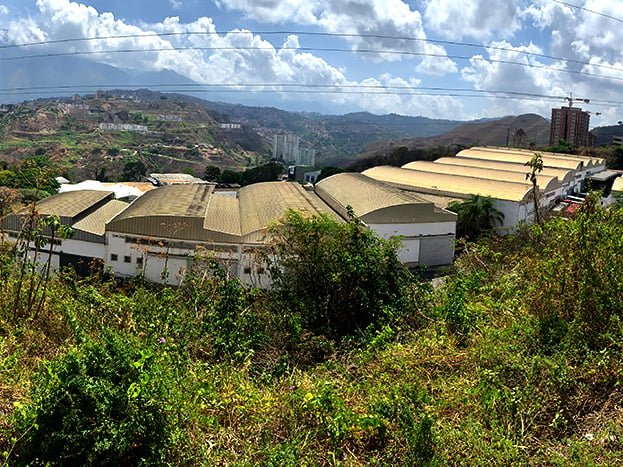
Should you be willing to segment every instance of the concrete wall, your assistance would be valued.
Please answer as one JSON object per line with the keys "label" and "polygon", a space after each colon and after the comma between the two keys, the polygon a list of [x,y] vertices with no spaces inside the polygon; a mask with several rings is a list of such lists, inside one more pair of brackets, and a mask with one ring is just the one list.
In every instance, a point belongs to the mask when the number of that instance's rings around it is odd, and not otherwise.
{"label": "concrete wall", "polygon": [[[434,266],[451,263],[454,255],[454,250],[456,222],[439,222],[433,223],[391,224],[372,224],[367,226],[380,237],[386,239],[398,236],[403,246],[398,250],[398,256],[401,262],[409,266]],[[434,244],[428,240],[439,237],[444,240],[435,245],[433,250],[422,252]]]}

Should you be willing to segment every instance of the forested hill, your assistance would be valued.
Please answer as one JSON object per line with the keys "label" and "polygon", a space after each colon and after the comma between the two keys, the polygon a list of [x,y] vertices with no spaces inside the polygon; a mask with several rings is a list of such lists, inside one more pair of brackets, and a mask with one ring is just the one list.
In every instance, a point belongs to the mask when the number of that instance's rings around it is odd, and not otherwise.
{"label": "forested hill", "polygon": [[452,120],[431,119],[424,117],[403,116],[394,114],[376,115],[365,112],[352,113],[344,115],[325,115],[314,113],[305,113],[291,112],[269,107],[255,107],[205,101],[206,107],[227,115],[234,120],[248,124],[262,134],[271,138],[272,134],[288,132],[295,134],[302,138],[307,145],[317,150],[318,159],[324,162],[344,163],[351,159],[371,142],[399,138],[426,137],[446,133],[463,122]]}
{"label": "forested hill", "polygon": [[508,116],[503,118],[463,123],[448,131],[438,135],[425,137],[407,138],[375,142],[370,144],[358,155],[363,158],[387,154],[400,147],[405,147],[409,149],[421,149],[437,147],[456,147],[480,145],[500,146],[509,145],[516,147],[545,146],[549,141],[550,122],[537,114],[524,114],[517,116]]}

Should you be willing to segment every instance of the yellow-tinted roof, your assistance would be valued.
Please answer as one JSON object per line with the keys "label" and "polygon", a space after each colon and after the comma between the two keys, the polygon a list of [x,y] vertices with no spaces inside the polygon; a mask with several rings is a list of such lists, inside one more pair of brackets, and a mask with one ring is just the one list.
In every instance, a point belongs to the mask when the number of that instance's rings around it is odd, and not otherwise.
{"label": "yellow-tinted roof", "polygon": [[79,230],[96,235],[103,236],[105,232],[105,224],[126,208],[128,207],[128,204],[117,200],[110,200],[101,207],[76,223],[72,226],[74,230]]}
{"label": "yellow-tinted roof", "polygon": [[[472,158],[504,162],[510,162],[524,164],[532,159],[533,155],[511,152],[504,152],[496,150],[490,150],[478,148],[472,148],[461,151],[456,155],[459,157]],[[550,167],[577,170],[583,170],[584,166],[584,161],[577,159],[556,158],[543,156],[543,166]]]}
{"label": "yellow-tinted roof", "polygon": [[211,240],[209,234],[203,227],[206,209],[209,197],[213,189],[213,185],[193,184],[187,185],[174,185],[157,188],[146,193],[132,202],[129,207],[111,220],[107,225],[107,231],[112,231],[154,237],[194,240]]}
{"label": "yellow-tinted roof", "polygon": [[495,180],[453,175],[431,173],[386,166],[379,166],[367,170],[362,173],[372,178],[385,182],[397,184],[412,189],[417,192],[421,192],[450,197],[467,197],[472,194],[476,195],[487,196],[498,199],[522,202],[527,201],[531,189],[528,185]]}
{"label": "yellow-tinted roof", "polygon": [[208,199],[213,189],[213,185],[193,184],[187,185],[172,185],[157,188],[149,191],[131,203],[130,207],[114,220],[115,221],[132,218],[156,216],[165,216],[186,218],[187,217],[203,217],[205,212]]}
{"label": "yellow-tinted roof", "polygon": [[606,160],[603,158],[578,155],[566,153],[558,153],[543,151],[537,151],[530,149],[510,148],[506,147],[488,146],[483,147],[476,147],[471,149],[483,149],[497,151],[507,153],[514,153],[528,155],[531,157],[537,152],[544,156],[571,159],[575,159],[583,161],[588,167],[592,167],[606,164]]}
{"label": "yellow-tinted roof", "polygon": [[106,191],[84,190],[67,192],[56,194],[37,203],[37,209],[40,214],[45,215],[56,215],[60,217],[75,218],[85,211],[90,209],[107,198],[112,198],[114,193]]}
{"label": "yellow-tinted roof", "polygon": [[621,176],[620,176],[614,180],[613,184],[612,191],[623,192],[623,177]]}
{"label": "yellow-tinted roof", "polygon": [[[526,179],[527,170],[523,173],[478,167],[438,164],[434,162],[422,161],[416,161],[404,165],[402,168],[413,170],[419,170],[425,172],[465,176],[518,183],[531,185],[530,181]],[[556,177],[541,175],[537,175],[537,182],[540,190],[546,192],[552,192],[561,187],[561,184]]]}
{"label": "yellow-tinted roof", "polygon": [[432,203],[425,200],[414,193],[405,191],[391,185],[373,179],[361,174],[351,173],[342,173],[327,178],[316,184],[316,191],[320,197],[343,217],[347,216],[346,207],[351,206],[356,216],[366,223],[398,223],[437,222],[454,220],[454,214],[436,209]]}
{"label": "yellow-tinted roof", "polygon": [[[528,173],[530,169],[523,164],[518,163],[493,161],[481,159],[476,159],[460,157],[443,157],[435,160],[435,164],[453,165],[467,167],[477,167],[505,171],[510,171],[524,174]],[[575,171],[568,169],[553,168],[549,167],[544,167],[540,174],[547,176],[556,177],[563,183],[572,183],[575,179],[574,177]]]}
{"label": "yellow-tinted roof", "polygon": [[246,186],[237,193],[240,205],[240,216],[241,232],[243,236],[248,236],[256,232],[262,231],[272,223],[281,219],[287,210],[291,209],[308,216],[324,214],[337,218],[335,214],[315,193],[307,192],[298,183],[278,182],[265,182]]}
{"label": "yellow-tinted roof", "polygon": [[240,217],[239,200],[235,197],[216,194],[213,193],[209,199],[204,224],[204,229],[216,232],[221,232],[230,235],[239,237],[241,234]]}

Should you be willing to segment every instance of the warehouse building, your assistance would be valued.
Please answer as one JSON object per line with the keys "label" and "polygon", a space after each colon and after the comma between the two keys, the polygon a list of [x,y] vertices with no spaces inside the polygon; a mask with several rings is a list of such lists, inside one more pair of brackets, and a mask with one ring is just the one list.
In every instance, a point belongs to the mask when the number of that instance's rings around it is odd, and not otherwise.
{"label": "warehouse building", "polygon": [[[447,173],[433,173],[386,166],[381,166],[365,170],[363,174],[376,180],[395,185],[403,189],[426,195],[426,199],[432,201],[439,207],[446,208],[451,201],[467,199],[472,195],[491,197],[494,201],[496,207],[504,216],[503,224],[496,229],[501,233],[509,233],[522,221],[530,222],[534,214],[533,202],[531,196],[532,188],[524,183],[518,183],[457,175],[451,175]],[[541,206],[548,205],[550,201],[541,198]]]}
{"label": "warehouse building", "polygon": [[[399,256],[409,266],[433,266],[452,263],[457,216],[415,195],[357,174],[340,174],[320,182],[318,192],[306,191],[300,184],[283,182],[259,183],[242,188],[236,193],[214,192],[214,185],[198,184],[170,185],[149,190],[129,204],[114,199],[114,193],[93,190],[73,191],[58,194],[41,202],[37,207],[41,215],[58,215],[62,223],[74,229],[74,237],[65,240],[55,239],[51,251],[53,268],[72,265],[80,272],[88,274],[91,262],[96,259],[119,278],[142,275],[149,281],[179,285],[190,270],[201,273],[210,271],[212,259],[217,261],[231,277],[238,277],[244,283],[262,287],[270,287],[270,280],[259,254],[270,240],[269,226],[281,219],[289,209],[308,215],[327,215],[341,222],[348,218],[348,205],[352,207],[363,223],[386,239],[398,235],[404,243]],[[6,218],[2,225],[12,241],[16,241],[27,213],[20,213]],[[41,264],[48,260],[44,250],[36,259]]]}
{"label": "warehouse building", "polygon": [[[33,242],[29,246],[29,257],[41,264],[45,264],[51,254],[51,266],[56,269],[71,265],[80,273],[87,273],[92,262],[103,260],[106,248],[105,239],[105,224],[126,208],[128,204],[114,199],[114,192],[84,190],[58,194],[40,201],[36,207],[39,216],[57,215],[62,225],[73,227],[74,233],[70,239],[52,238],[52,232],[44,230],[43,235],[49,239],[47,244],[37,251]],[[30,213],[26,210],[16,214],[8,216],[3,220],[2,226],[10,241],[16,241]]]}
{"label": "warehouse building", "polygon": [[370,178],[360,174],[342,173],[327,178],[316,184],[316,191],[320,198],[344,218],[348,218],[347,206],[351,207],[355,215],[369,228],[383,238],[400,237],[402,245],[398,253],[401,262],[411,267],[424,266],[429,267],[450,264],[453,258],[457,215],[452,212],[438,208],[431,202],[425,200],[414,193],[402,190],[396,187]]}
{"label": "warehouse building", "polygon": [[[512,182],[532,186],[525,174],[529,171],[524,168],[524,173],[486,168],[455,165],[443,165],[436,162],[416,161],[401,166],[406,169],[432,173],[438,173],[471,177],[485,179]],[[561,183],[557,177],[540,174],[536,178],[541,195],[552,200],[562,196],[563,188]]]}
{"label": "warehouse building", "polygon": [[[585,181],[589,176],[606,170],[605,160],[601,158],[593,158],[563,154],[559,154],[544,152],[539,152],[542,156],[544,168],[550,168],[570,170],[574,172],[575,181],[571,187],[571,192],[582,192],[585,187]],[[479,148],[477,147],[464,150],[458,153],[456,157],[501,162],[511,162],[517,164],[524,165],[531,160],[535,153],[534,151],[503,148],[489,148],[491,147]]]}
{"label": "warehouse building", "polygon": [[[496,208],[504,214],[504,224],[497,229],[501,233],[510,232],[521,222],[532,222],[534,215],[534,202],[532,198],[532,186],[527,177],[531,170],[526,164],[534,157],[535,151],[494,147],[475,147],[459,152],[456,157],[443,157],[433,162],[418,161],[406,164],[400,169],[389,167],[377,167],[367,170],[364,174],[381,181],[398,185],[402,188],[414,191],[443,208],[453,201],[466,199],[471,195],[488,196],[495,200]],[[606,205],[612,202],[611,189],[618,173],[606,170],[605,159],[544,152],[538,152],[542,156],[544,169],[536,175],[539,192],[539,209],[550,210],[562,199],[570,195],[578,195],[587,189],[600,189],[603,193],[602,204]]]}
{"label": "warehouse building", "polygon": [[325,214],[338,218],[314,193],[306,192],[299,184],[268,182],[243,187],[235,197],[214,192],[213,185],[172,185],[150,191],[134,202],[108,224],[106,229],[107,245],[106,264],[118,275],[125,278],[142,272],[147,280],[172,284],[179,284],[189,270],[200,262],[195,260],[197,256],[216,259],[232,277],[239,277],[244,283],[262,286],[268,286],[268,277],[257,255],[267,240],[267,229],[270,224],[277,221],[290,209],[311,215]]}
{"label": "warehouse building", "polygon": [[[442,157],[434,161],[435,164],[441,164],[453,166],[468,167],[477,167],[487,169],[498,170],[506,172],[514,172],[520,174],[525,179],[525,175],[530,171],[524,164],[520,164],[509,162],[503,162],[480,159],[475,159],[457,156],[455,157]],[[564,169],[545,167],[538,175],[556,177],[561,184],[561,190],[563,195],[570,194],[573,190],[572,188],[575,184],[575,171],[568,169]]]}

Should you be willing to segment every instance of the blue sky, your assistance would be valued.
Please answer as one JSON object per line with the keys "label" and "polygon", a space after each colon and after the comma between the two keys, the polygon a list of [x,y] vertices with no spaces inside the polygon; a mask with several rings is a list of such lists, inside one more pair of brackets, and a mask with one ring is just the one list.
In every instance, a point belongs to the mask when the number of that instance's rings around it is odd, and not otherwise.
{"label": "blue sky", "polygon": [[[203,47],[211,50],[177,50],[143,53],[92,54],[85,57],[118,67],[152,71],[170,69],[198,83],[239,84],[270,84],[261,95],[277,107],[343,113],[353,111],[423,115],[428,117],[469,119],[532,112],[548,117],[552,106],[564,105],[563,97],[571,93],[594,100],[585,108],[603,115],[593,117],[593,124],[608,124],[623,119],[620,105],[604,101],[623,102],[623,57],[619,46],[623,40],[623,23],[554,0],[150,0],[0,0],[0,33],[4,44],[95,36],[202,31],[224,33],[203,36],[143,37],[51,45],[19,49],[21,53],[112,50],[121,49],[158,49],[176,47]],[[612,16],[623,15],[623,0],[574,0],[576,5]],[[537,98],[511,99],[485,94],[481,91],[500,91],[558,97],[554,99]],[[257,99],[256,87],[235,87],[237,101]],[[335,93],[291,93],[294,85],[325,86],[321,88],[303,87],[299,90],[334,89]],[[457,88],[471,90],[469,98],[465,92],[437,91],[433,95],[422,87]],[[437,43],[432,41],[451,41],[486,46],[481,48]],[[307,36],[303,32],[353,35],[348,37]],[[257,33],[283,30],[299,32],[288,36]],[[401,51],[405,54],[369,54],[362,50]],[[377,36],[412,37],[426,40],[402,41]],[[332,52],[301,49],[338,48],[346,51]],[[557,57],[546,58],[521,52]]]}

